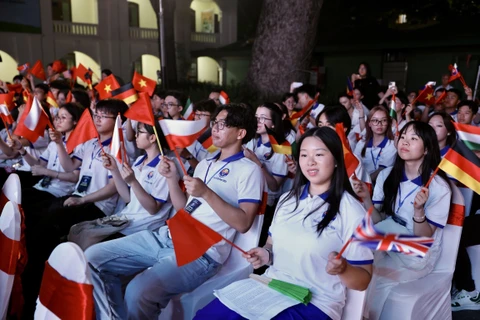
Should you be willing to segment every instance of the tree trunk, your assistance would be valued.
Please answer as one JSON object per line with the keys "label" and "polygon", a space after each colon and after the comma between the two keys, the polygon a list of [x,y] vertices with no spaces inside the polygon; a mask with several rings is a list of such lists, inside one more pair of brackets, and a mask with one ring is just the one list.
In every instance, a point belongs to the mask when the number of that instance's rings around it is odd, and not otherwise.
{"label": "tree trunk", "polygon": [[319,15],[323,0],[264,0],[262,10],[259,21],[255,40],[252,51],[252,59],[247,79],[249,85],[263,97],[277,96],[289,90],[290,82],[299,81],[305,82],[310,75],[305,71],[309,70],[312,54],[315,44]]}

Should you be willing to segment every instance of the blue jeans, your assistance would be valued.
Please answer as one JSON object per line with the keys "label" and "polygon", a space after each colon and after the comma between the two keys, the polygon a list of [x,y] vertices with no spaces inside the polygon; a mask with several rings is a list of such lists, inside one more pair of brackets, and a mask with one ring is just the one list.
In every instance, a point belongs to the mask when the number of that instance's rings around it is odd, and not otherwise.
{"label": "blue jeans", "polygon": [[[175,295],[193,290],[218,272],[221,265],[206,255],[182,267],[177,267],[172,241],[167,236],[166,228],[162,227],[158,232],[145,231],[139,232],[129,236],[97,244],[88,248],[85,253],[91,269],[94,288],[95,307],[97,319],[156,319],[161,311]],[[128,283],[124,297],[122,291],[122,283],[133,276],[135,277]]]}

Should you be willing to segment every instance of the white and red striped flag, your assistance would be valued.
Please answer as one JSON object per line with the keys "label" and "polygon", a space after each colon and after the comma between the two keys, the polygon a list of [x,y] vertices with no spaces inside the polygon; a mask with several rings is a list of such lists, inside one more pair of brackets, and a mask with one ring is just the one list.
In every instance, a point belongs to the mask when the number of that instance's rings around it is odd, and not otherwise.
{"label": "white and red striped flag", "polygon": [[15,130],[14,135],[22,136],[28,140],[33,143],[40,137],[43,137],[46,129],[47,125],[53,129],[53,125],[51,123],[49,118],[43,109],[40,103],[36,97],[32,97],[32,95],[28,94],[27,103],[26,107],[21,117],[18,121],[18,124]]}
{"label": "white and red striped flag", "polygon": [[185,148],[191,145],[199,138],[206,128],[207,124],[204,120],[193,121],[189,121],[175,120],[164,119],[159,121],[162,130],[171,149],[175,151],[175,148]]}
{"label": "white and red striped flag", "polygon": [[120,114],[118,114],[116,120],[110,147],[110,154],[119,161],[119,164],[128,163],[126,152],[124,136],[123,137],[122,120]]}
{"label": "white and red striped flag", "polygon": [[7,124],[11,124],[15,121],[10,113],[9,108],[4,104],[0,104],[0,117],[1,117],[3,122]]}
{"label": "white and red striped flag", "polygon": [[225,91],[221,91],[219,96],[219,100],[222,106],[223,105],[230,103],[230,100],[228,95]]}

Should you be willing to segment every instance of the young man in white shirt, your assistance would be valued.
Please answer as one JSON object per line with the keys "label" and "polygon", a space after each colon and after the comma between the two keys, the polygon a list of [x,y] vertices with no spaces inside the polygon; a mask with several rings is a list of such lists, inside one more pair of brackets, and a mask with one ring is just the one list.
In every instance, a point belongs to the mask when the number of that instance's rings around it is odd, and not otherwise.
{"label": "young man in white shirt", "polygon": [[[201,258],[181,267],[177,266],[172,240],[167,225],[156,231],[142,231],[126,237],[95,245],[85,251],[92,271],[96,312],[97,319],[156,319],[161,311],[175,295],[193,290],[209,278],[216,274],[229,255],[231,246],[224,241],[219,242],[209,249]],[[216,120],[211,122],[213,144],[223,151],[215,157],[202,160],[197,166],[193,177],[183,176],[186,189],[189,195],[188,199],[179,187],[175,165],[172,160],[162,157],[160,172],[166,177],[172,202],[176,210],[187,207],[194,218],[208,226],[232,242],[237,231],[244,233],[248,231],[254,220],[262,198],[263,184],[260,168],[243,155],[242,144],[252,139],[255,132],[256,123],[253,111],[241,105],[230,104],[219,107],[211,117]],[[124,297],[122,291],[122,279],[136,275],[127,286]]]}

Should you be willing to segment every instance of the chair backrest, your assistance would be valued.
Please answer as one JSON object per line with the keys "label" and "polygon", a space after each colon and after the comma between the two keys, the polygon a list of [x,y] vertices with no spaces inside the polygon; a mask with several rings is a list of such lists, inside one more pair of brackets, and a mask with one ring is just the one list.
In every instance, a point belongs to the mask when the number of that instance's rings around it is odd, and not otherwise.
{"label": "chair backrest", "polygon": [[465,187],[460,187],[458,188],[462,194],[464,198],[465,208],[465,215],[468,216],[470,215],[471,208],[473,197],[473,190]]}
{"label": "chair backrest", "polygon": [[[9,201],[4,207],[1,215],[0,216],[0,240],[2,249],[0,252],[0,319],[5,319],[9,302],[14,279],[17,259],[11,259],[11,257],[18,257],[19,246],[15,245],[15,241],[19,243],[21,234],[21,216],[18,207],[15,203]],[[9,251],[5,250],[5,248],[11,248]]]}
{"label": "chair backrest", "polygon": [[350,289],[346,289],[346,303],[344,307],[341,320],[361,320],[363,317],[363,312],[365,304],[366,295],[366,291],[359,291]]}
{"label": "chair backrest", "polygon": [[450,185],[452,192],[452,197],[450,210],[448,220],[443,230],[441,254],[434,268],[433,273],[441,273],[445,272],[449,273],[453,273],[455,269],[456,259],[458,252],[458,248],[462,231],[464,218],[465,218],[465,205],[463,196],[458,187],[451,182]]}
{"label": "chair backrest", "polygon": [[22,194],[21,189],[21,185],[20,180],[17,174],[13,173],[9,175],[2,188],[3,193],[7,199],[21,205]]}
{"label": "chair backrest", "polygon": [[[249,231],[243,234],[238,231],[235,237],[234,243],[244,250],[246,251],[259,245],[258,244],[263,223],[264,215],[257,215]],[[230,266],[235,266],[235,268],[242,268],[251,265],[242,257],[242,253],[238,250],[232,249],[230,254],[228,258],[223,265],[222,269],[230,268]]]}
{"label": "chair backrest", "polygon": [[[48,269],[46,269],[42,282],[42,287],[39,298],[37,300],[37,307],[35,313],[35,319],[52,319],[65,318],[53,313],[52,308],[43,304],[42,300],[43,286],[49,286],[56,285],[58,289],[63,289],[69,283],[85,284],[92,292],[86,298],[89,303],[85,303],[86,307],[82,308],[82,312],[87,312],[89,319],[93,319],[93,288],[90,271],[86,259],[82,250],[75,244],[71,242],[67,242],[61,244],[56,247],[48,259],[48,263],[61,277],[63,283],[46,283],[48,278],[46,274]],[[57,294],[56,298],[48,302],[57,306],[65,305],[68,300],[63,301],[61,298],[67,295]],[[80,299],[73,300],[79,303],[75,306],[71,304],[68,306],[73,309],[78,308],[84,302]],[[81,317],[81,314],[74,317]]]}

